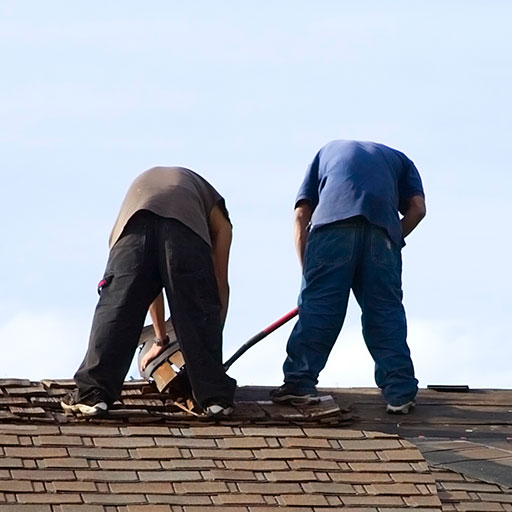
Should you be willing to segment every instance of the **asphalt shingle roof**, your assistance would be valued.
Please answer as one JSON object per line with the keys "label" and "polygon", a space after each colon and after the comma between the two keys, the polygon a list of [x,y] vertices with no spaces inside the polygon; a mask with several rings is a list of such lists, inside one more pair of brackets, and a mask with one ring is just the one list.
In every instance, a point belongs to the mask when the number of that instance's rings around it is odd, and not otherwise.
{"label": "asphalt shingle roof", "polygon": [[[478,510],[512,512],[512,492],[501,485],[449,467],[470,454],[485,464],[489,454],[496,463],[507,462],[509,442],[503,433],[511,424],[491,422],[486,426],[480,414],[478,436],[469,440],[446,436],[446,432],[475,427],[468,413],[464,424],[458,414],[457,425],[451,424],[445,414],[438,415],[441,435],[434,436],[435,412],[445,410],[450,399],[445,395],[422,391],[417,409],[412,415],[399,417],[385,414],[382,400],[375,390],[328,390],[319,405],[312,408],[297,408],[270,404],[265,388],[241,388],[237,395],[237,413],[231,418],[218,423],[187,415],[167,402],[166,398],[142,381],[126,382],[121,399],[106,418],[86,420],[65,416],[60,410],[59,400],[73,385],[71,381],[33,381],[14,379],[0,380],[0,510],[7,512],[21,511],[62,512],[203,512],[212,508],[224,512],[329,512],[342,509],[352,512],[393,512],[410,508],[418,512]],[[471,403],[471,396],[454,398],[467,405]],[[489,445],[484,449],[481,440],[490,440],[501,447]]]}

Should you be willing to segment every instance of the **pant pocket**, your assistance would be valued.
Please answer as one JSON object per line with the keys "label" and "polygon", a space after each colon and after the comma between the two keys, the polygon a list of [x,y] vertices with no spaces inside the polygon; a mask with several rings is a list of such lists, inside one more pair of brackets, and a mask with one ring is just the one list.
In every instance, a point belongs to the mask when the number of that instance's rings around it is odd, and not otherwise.
{"label": "pant pocket", "polygon": [[319,228],[311,233],[307,243],[306,258],[310,264],[315,266],[328,264],[330,265],[334,264],[343,265],[347,263],[353,258],[356,234],[354,228],[336,225]]}
{"label": "pant pocket", "polygon": [[112,275],[118,275],[131,274],[137,271],[142,265],[144,261],[145,245],[146,235],[144,231],[135,231],[128,226],[112,248],[110,252],[109,258],[106,269],[105,276]]}

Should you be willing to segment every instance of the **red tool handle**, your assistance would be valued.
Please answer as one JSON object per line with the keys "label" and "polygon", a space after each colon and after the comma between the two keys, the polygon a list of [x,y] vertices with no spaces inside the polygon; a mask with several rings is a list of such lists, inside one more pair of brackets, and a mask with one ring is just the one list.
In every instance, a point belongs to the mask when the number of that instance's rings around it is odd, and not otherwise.
{"label": "red tool handle", "polygon": [[297,307],[267,327],[262,331],[266,335],[270,334],[272,332],[283,325],[298,314],[298,309]]}
{"label": "red tool handle", "polygon": [[226,370],[242,355],[250,348],[271,333],[280,327],[293,318],[298,314],[298,309],[297,307],[264,329],[257,334],[252,337],[245,343],[224,363],[224,367]]}

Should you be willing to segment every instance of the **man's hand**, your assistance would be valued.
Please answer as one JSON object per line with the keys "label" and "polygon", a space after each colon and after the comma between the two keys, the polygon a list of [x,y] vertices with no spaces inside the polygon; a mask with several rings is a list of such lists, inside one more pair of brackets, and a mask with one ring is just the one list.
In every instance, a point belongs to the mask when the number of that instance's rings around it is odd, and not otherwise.
{"label": "man's hand", "polygon": [[147,366],[151,361],[157,357],[164,351],[166,347],[164,346],[160,346],[155,343],[152,346],[144,356],[141,361],[140,364],[140,371],[144,371]]}
{"label": "man's hand", "polygon": [[212,210],[209,219],[209,229],[212,242],[212,255],[221,304],[221,324],[224,325],[227,313],[229,298],[228,267],[230,249],[232,238],[232,226],[220,208],[216,205]]}
{"label": "man's hand", "polygon": [[426,206],[424,197],[420,195],[410,197],[408,204],[407,209],[401,221],[402,227],[402,231],[404,238],[409,235],[426,215]]}
{"label": "man's hand", "polygon": [[308,200],[300,200],[295,207],[294,216],[294,240],[297,253],[301,266],[303,266],[305,249],[308,233],[307,228],[310,222],[313,212],[313,208],[311,204]]}

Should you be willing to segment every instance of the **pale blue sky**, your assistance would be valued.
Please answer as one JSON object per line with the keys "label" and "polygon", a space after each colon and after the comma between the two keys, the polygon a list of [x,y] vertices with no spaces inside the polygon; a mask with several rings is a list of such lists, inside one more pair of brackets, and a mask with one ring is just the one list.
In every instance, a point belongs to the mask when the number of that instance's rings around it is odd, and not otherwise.
{"label": "pale blue sky", "polygon": [[[4,291],[0,299],[0,340],[5,348],[0,361],[0,377],[71,377],[85,352],[90,323],[107,254],[107,238],[126,189],[137,174],[154,165],[184,165],[202,174],[225,195],[235,228],[231,263],[231,306],[225,332],[226,358],[246,339],[294,307],[301,277],[292,242],[291,223],[294,198],[308,163],[323,144],[337,138],[375,140],[401,149],[415,162],[424,180],[429,214],[404,248],[404,291],[409,323],[409,340],[421,386],[434,383],[459,383],[477,387],[510,387],[510,242],[509,237],[511,140],[512,40],[509,36],[512,4],[506,1],[234,1],[87,1],[0,1],[0,150],[2,227],[0,277]],[[358,306],[352,300],[345,327],[319,383],[324,386],[373,385],[372,364],[360,335]],[[230,371],[240,384],[279,384],[289,326],[280,330],[245,355]]]}

